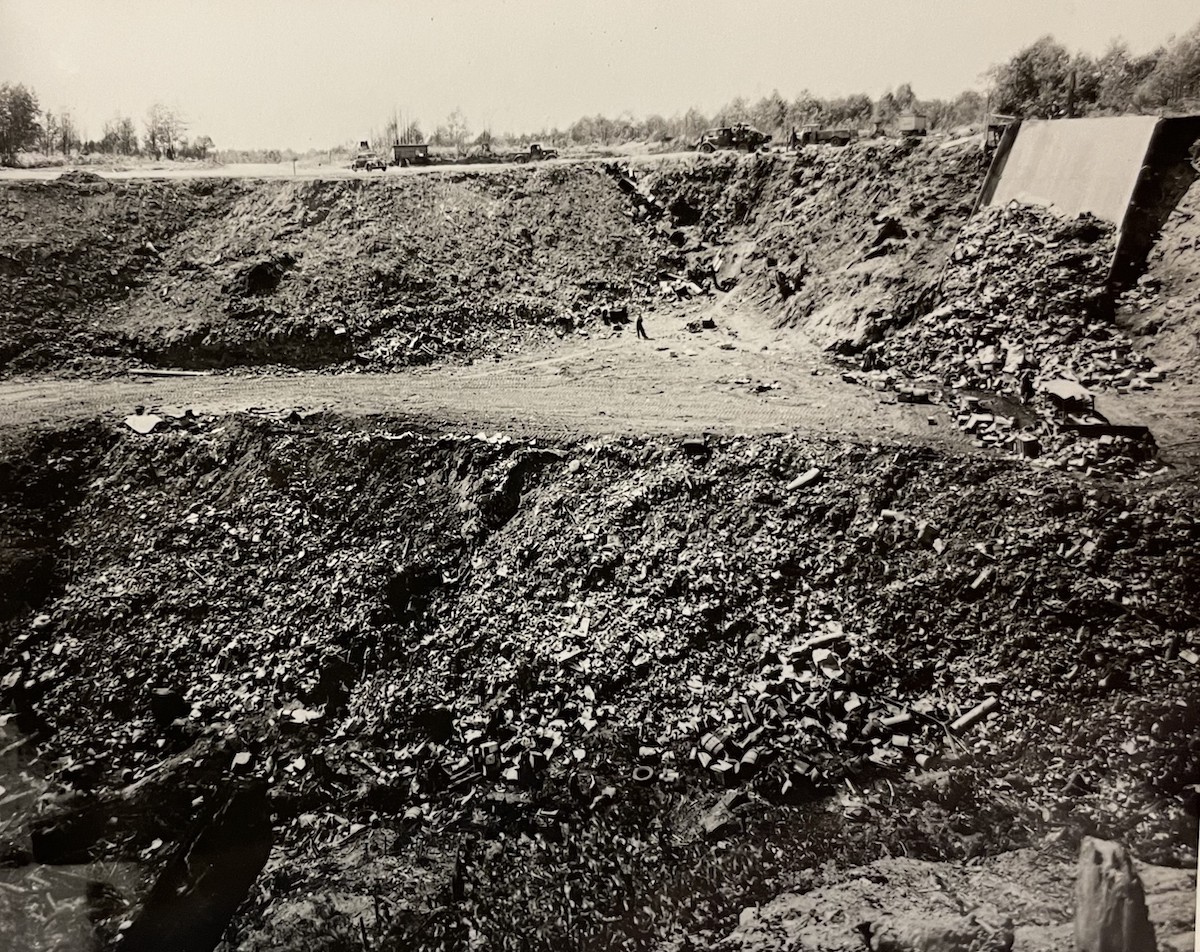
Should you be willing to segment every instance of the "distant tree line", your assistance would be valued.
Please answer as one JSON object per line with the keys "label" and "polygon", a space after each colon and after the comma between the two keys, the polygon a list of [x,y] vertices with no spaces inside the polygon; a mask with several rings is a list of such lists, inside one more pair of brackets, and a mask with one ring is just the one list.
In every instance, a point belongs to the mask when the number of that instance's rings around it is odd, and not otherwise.
{"label": "distant tree line", "polygon": [[[552,128],[518,134],[510,132],[495,136],[487,128],[474,137],[462,111],[456,108],[428,139],[432,146],[453,147],[460,152],[491,147],[494,141],[526,145],[536,140],[561,146],[570,144],[607,146],[629,141],[668,142],[678,139],[693,141],[706,129],[745,121],[779,136],[792,128],[812,124],[860,127],[874,123],[890,125],[904,112],[918,111],[927,117],[932,128],[944,128],[981,120],[985,109],[985,98],[978,92],[968,90],[952,100],[919,100],[908,83],[873,100],[865,94],[823,99],[805,91],[789,102],[777,90],[753,103],[739,96],[710,116],[695,108],[668,118],[657,114],[640,119],[627,112],[613,118],[600,115],[582,117],[565,129]],[[412,123],[407,132],[416,138],[395,140],[391,124],[372,139],[377,146],[395,141],[423,141],[418,124]]]}
{"label": "distant tree line", "polygon": [[[1044,36],[987,72],[987,92],[968,90],[950,99],[920,99],[906,82],[874,99],[864,93],[824,99],[805,90],[789,101],[776,91],[754,102],[739,96],[709,116],[695,108],[673,116],[652,115],[640,119],[627,112],[613,118],[601,115],[581,117],[565,129],[544,129],[536,133],[502,138],[524,142],[541,139],[560,145],[611,145],[628,141],[695,141],[705,129],[744,121],[778,137],[804,125],[894,128],[897,119],[906,112],[924,115],[931,131],[982,122],[987,113],[1027,118],[1154,113],[1200,112],[1200,28],[1200,23],[1147,54],[1134,56],[1124,41],[1115,40],[1099,58],[1081,52],[1072,54],[1051,36]],[[450,130],[467,124],[463,121],[439,127],[440,140],[455,139]],[[434,141],[438,144],[462,144],[454,141]]]}
{"label": "distant tree line", "polygon": [[[1069,51],[1048,34],[988,71],[988,94],[968,90],[951,99],[920,99],[907,82],[873,99],[865,93],[823,99],[805,90],[789,101],[776,91],[753,102],[739,96],[709,116],[694,108],[667,118],[657,114],[638,119],[628,112],[613,118],[601,115],[581,117],[565,129],[554,128],[518,135],[506,134],[496,139],[523,144],[539,140],[561,146],[570,144],[608,146],[627,141],[694,142],[705,129],[745,121],[779,138],[804,125],[892,128],[899,116],[913,111],[926,117],[930,130],[940,130],[980,122],[987,113],[1029,118],[1123,114],[1200,112],[1200,23],[1145,55],[1133,55],[1123,40],[1114,41],[1100,57]],[[100,153],[117,156],[147,155],[160,158],[207,158],[214,154],[214,144],[207,135],[188,139],[186,122],[180,114],[158,102],[148,110],[140,131],[130,116],[117,116],[105,123],[100,139],[87,139],[69,109],[43,112],[34,91],[21,84],[0,83],[0,161],[12,163],[19,152],[40,151],[47,154]],[[433,145],[463,151],[492,147],[492,132],[486,129],[473,139],[466,116],[457,107],[427,140]],[[425,142],[420,124],[394,111],[389,119],[369,136],[373,147],[386,153],[393,142]]]}
{"label": "distant tree line", "polygon": [[117,156],[151,156],[157,159],[193,158],[206,159],[214,150],[213,140],[205,134],[190,140],[186,135],[187,123],[179,113],[160,103],[152,105],[143,120],[141,134],[131,117],[119,115],[105,123],[100,139],[87,138],[69,109],[42,110],[35,92],[22,84],[2,83],[0,87],[0,161],[11,164],[21,152],[40,152],[47,155],[102,154]]}
{"label": "distant tree line", "polygon": [[1114,41],[1102,55],[1094,58],[1084,53],[1072,54],[1051,36],[1044,36],[989,72],[994,111],[1020,117],[1055,118],[1067,116],[1110,115],[1129,113],[1178,113],[1200,111],[1200,22],[1195,27],[1145,55],[1134,56],[1123,41]]}
{"label": "distant tree line", "polygon": [[874,100],[864,93],[832,98],[821,98],[805,90],[789,102],[777,90],[754,102],[739,96],[709,116],[694,107],[682,114],[669,117],[652,115],[640,120],[627,113],[613,119],[600,115],[580,118],[561,134],[572,143],[607,145],[630,140],[658,141],[695,140],[707,128],[746,122],[779,137],[791,129],[809,125],[862,127],[878,123],[889,127],[905,112],[917,112],[926,116],[932,128],[944,128],[981,120],[986,100],[979,92],[966,91],[952,100],[920,100],[907,82]]}
{"label": "distant tree line", "polygon": [[[434,131],[427,139],[418,121],[404,117],[396,110],[380,129],[372,131],[369,141],[375,150],[389,155],[392,143],[414,144],[423,143],[444,148],[452,148],[461,153],[468,151],[471,147],[491,146],[492,136],[490,130],[485,130],[472,139],[472,133],[467,119],[461,108],[456,107],[447,117],[444,122],[434,127]],[[516,139],[510,134],[506,139]]]}

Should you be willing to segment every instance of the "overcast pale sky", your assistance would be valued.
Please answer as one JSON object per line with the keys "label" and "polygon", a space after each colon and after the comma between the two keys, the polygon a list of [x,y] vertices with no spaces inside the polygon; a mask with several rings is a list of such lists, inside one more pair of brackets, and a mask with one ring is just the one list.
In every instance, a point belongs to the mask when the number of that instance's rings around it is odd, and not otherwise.
{"label": "overcast pale sky", "polygon": [[921,97],[947,96],[981,85],[981,72],[1047,32],[1071,48],[1099,54],[1114,37],[1124,37],[1136,52],[1147,51],[1200,20],[1197,0],[654,0],[211,0],[0,0],[0,80],[33,86],[44,108],[70,107],[89,136],[99,137],[103,122],[119,111],[140,122],[150,104],[159,99],[185,114],[192,134],[209,134],[220,147],[320,148],[363,137],[396,109],[420,120],[427,131],[460,106],[472,130],[519,131],[566,125],[583,114],[672,114],[695,104],[708,113],[739,94],[755,98],[776,89],[789,100],[805,87],[820,96],[864,91],[873,96],[907,80]]}

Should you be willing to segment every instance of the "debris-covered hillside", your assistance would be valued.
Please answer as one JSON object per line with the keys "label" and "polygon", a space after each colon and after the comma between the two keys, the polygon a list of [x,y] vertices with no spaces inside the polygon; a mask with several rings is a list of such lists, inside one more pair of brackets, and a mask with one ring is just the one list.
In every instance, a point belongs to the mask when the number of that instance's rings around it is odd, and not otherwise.
{"label": "debris-covered hillside", "polygon": [[808,147],[795,154],[703,157],[644,169],[645,186],[668,211],[675,225],[696,226],[705,240],[715,245],[711,256],[723,287],[741,287],[780,323],[798,327],[825,346],[855,352],[929,305],[931,287],[971,209],[987,165],[973,140],[948,145],[878,141],[843,149]]}
{"label": "debris-covered hillside", "polygon": [[1038,459],[1040,465],[1107,475],[1144,476],[1160,470],[1151,434],[1136,427],[1114,432],[1094,411],[1084,390],[1074,420],[1067,420],[1053,393],[1064,385],[1126,392],[1153,388],[1166,375],[1115,320],[1109,273],[1115,243],[1114,228],[1090,215],[1066,220],[1050,209],[1026,206],[984,209],[968,220],[980,171],[980,154],[960,143],[955,148],[878,143],[845,149],[811,148],[792,156],[764,155],[702,159],[649,172],[644,183],[671,219],[678,268],[697,286],[707,278],[716,289],[743,289],[764,315],[795,324],[800,331],[853,358],[857,366],[845,377],[887,391],[908,402],[944,402],[979,444]]}
{"label": "debris-covered hillside", "polygon": [[640,300],[654,278],[655,257],[647,233],[630,222],[623,198],[596,167],[560,166],[490,174],[444,173],[375,181],[108,181],[86,173],[68,174],[51,183],[4,183],[0,195],[0,371],[86,370],[138,361],[187,367],[275,364],[314,367],[344,364],[383,368],[507,350],[534,334],[553,339],[603,305]]}
{"label": "debris-covered hillside", "polygon": [[937,306],[871,349],[879,360],[914,377],[931,377],[953,387],[1016,392],[1016,382],[1023,371],[1029,371],[1034,386],[1064,377],[1090,387],[1147,388],[1164,377],[1115,323],[1107,277],[1114,249],[1113,227],[1089,215],[1066,220],[1048,209],[1017,205],[983,209],[963,230],[937,283]]}
{"label": "debris-covered hillside", "polygon": [[[861,362],[875,380],[918,379],[958,409],[956,421],[983,443],[1038,458],[1041,464],[1087,472],[1136,476],[1158,471],[1151,433],[1109,429],[1091,406],[1095,390],[1149,390],[1166,376],[1115,321],[1108,272],[1114,249],[1113,227],[1089,215],[1066,219],[1049,209],[1014,205],[983,210],[965,226],[937,283],[937,305],[866,350]],[[1064,394],[1069,394],[1073,423],[1064,405]]]}
{"label": "debris-covered hillside", "polygon": [[[1182,485],[1092,486],[996,460],[950,458],[928,450],[805,441],[794,437],[589,440],[550,446],[408,428],[401,422],[292,416],[165,419],[147,434],[99,425],[23,442],[10,434],[0,491],[4,527],[42,525],[48,544],[26,603],[9,605],[4,623],[4,698],[31,737],[47,790],[34,828],[9,832],[6,855],[51,861],[126,860],[151,876],[170,864],[232,795],[267,797],[259,810],[222,808],[220,823],[274,813],[276,845],[226,939],[235,948],[558,948],[707,947],[732,930],[743,908],[892,854],[954,860],[1053,841],[1069,852],[1083,833],[1120,837],[1152,862],[1194,863],[1196,740],[1198,531],[1193,489]],[[139,916],[124,891],[97,927],[104,936]]]}

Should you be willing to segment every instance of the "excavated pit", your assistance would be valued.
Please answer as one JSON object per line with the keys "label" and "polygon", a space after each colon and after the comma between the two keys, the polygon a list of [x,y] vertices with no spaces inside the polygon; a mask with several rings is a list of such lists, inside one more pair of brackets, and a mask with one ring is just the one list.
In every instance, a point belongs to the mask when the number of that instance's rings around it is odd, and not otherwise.
{"label": "excavated pit", "polygon": [[972,204],[984,169],[978,151],[879,144],[855,150],[807,150],[797,155],[716,156],[633,167],[638,180],[613,183],[602,166],[585,164],[486,174],[459,172],[377,181],[116,181],[66,176],[52,183],[0,183],[0,372],[105,373],[137,364],[199,368],[273,364],[309,368],[347,365],[382,369],[492,354],[499,346],[551,342],[567,328],[596,327],[598,312],[651,304],[661,283],[684,279],[703,291],[717,270],[723,288],[741,287],[781,323],[801,327],[823,345],[854,351],[922,310],[929,301],[929,288]]}
{"label": "excavated pit", "polygon": [[136,363],[194,368],[273,364],[309,368],[345,365],[383,369],[492,352],[506,337],[517,343],[553,340],[563,317],[639,297],[654,277],[653,244],[644,229],[629,220],[625,200],[598,168],[583,166],[528,170],[505,174],[447,173],[381,182],[171,181],[3,183],[0,191],[0,371],[112,372]]}
{"label": "excavated pit", "polygon": [[[1117,835],[1155,863],[1194,863],[1197,666],[1188,660],[1199,566],[1193,488],[1092,486],[999,460],[953,458],[932,451],[775,437],[710,438],[703,454],[677,440],[609,438],[538,447],[496,435],[413,429],[402,421],[243,416],[172,420],[145,436],[104,423],[8,442],[2,490],[4,529],[37,520],[58,551],[38,594],[4,620],[5,703],[22,715],[48,789],[31,832],[67,840],[62,861],[132,863],[143,869],[141,890],[126,883],[100,933],[137,914],[150,882],[214,822],[209,810],[257,778],[268,786],[276,847],[226,934],[236,948],[330,948],[366,933],[373,948],[454,947],[472,930],[498,947],[614,948],[686,935],[702,946],[732,930],[743,907],[838,880],[838,871],[897,855],[951,862],[1025,847],[1069,856],[1083,834]],[[950,732],[946,726],[991,696],[999,700],[991,716]],[[25,499],[21,485],[74,486],[74,496]],[[181,699],[168,715],[156,698],[165,689]]]}
{"label": "excavated pit", "polygon": [[[858,947],[864,885],[895,914],[945,912],[911,883],[943,876],[983,911],[1014,917],[1020,948],[1053,950],[1069,940],[1070,899],[1060,880],[1084,835],[1119,838],[1184,892],[1197,838],[1198,556],[1195,485],[1158,467],[1081,465],[1074,475],[958,448],[786,433],[531,437],[537,422],[500,434],[387,414],[166,412],[145,434],[117,421],[129,409],[71,426],[5,427],[0,445],[0,688],[6,719],[0,783],[14,800],[0,833],[6,901],[48,912],[6,916],[21,947],[140,948],[185,941],[243,949],[772,949],[801,933],[816,948]],[[877,143],[862,148],[410,177],[402,182],[108,182],[92,176],[0,187],[0,373],[110,375],[141,364],[171,368],[389,370],[524,354],[554,360],[560,338],[628,334],[632,316],[649,315],[655,333],[679,312],[689,334],[718,330],[703,302],[715,296],[864,364],[852,378],[901,394],[877,363],[1013,401],[1007,355],[1026,347],[1048,366],[1119,386],[1148,366],[1093,308],[1106,232],[1015,211],[965,226],[984,167],[971,149]],[[1171,328],[1189,327],[1171,307],[1191,290],[1179,254],[1192,236],[1176,214],[1151,268]],[[1039,249],[1013,274],[999,267],[994,235]],[[1038,323],[1051,307],[1063,318],[1061,339],[1043,340]],[[1040,281],[1015,323],[1009,306],[1026,278]],[[205,922],[188,941],[172,929],[192,914]]]}

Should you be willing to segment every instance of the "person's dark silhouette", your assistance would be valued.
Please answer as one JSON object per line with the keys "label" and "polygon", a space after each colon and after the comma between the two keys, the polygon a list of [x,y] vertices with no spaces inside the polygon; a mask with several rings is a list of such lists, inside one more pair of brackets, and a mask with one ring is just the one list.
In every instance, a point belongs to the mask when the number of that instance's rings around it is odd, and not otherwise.
{"label": "person's dark silhouette", "polygon": [[1020,374],[1018,378],[1018,391],[1020,400],[1024,403],[1028,404],[1033,400],[1035,393],[1033,378],[1033,374],[1031,370],[1025,368]]}
{"label": "person's dark silhouette", "polygon": [[636,320],[636,331],[638,339],[643,339],[650,340],[644,328],[643,317],[639,315]]}

